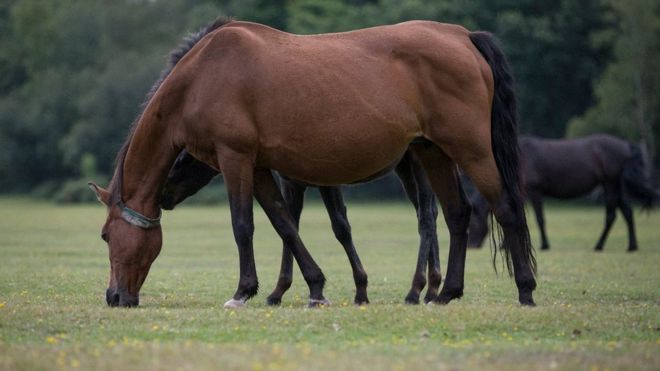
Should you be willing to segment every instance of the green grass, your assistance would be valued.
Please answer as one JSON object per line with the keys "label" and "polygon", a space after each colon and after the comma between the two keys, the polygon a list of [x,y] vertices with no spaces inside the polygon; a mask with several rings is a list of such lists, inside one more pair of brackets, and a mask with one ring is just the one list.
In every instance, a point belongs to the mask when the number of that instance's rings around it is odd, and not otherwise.
{"label": "green grass", "polygon": [[[241,369],[264,370],[291,369],[521,369],[660,369],[660,213],[636,213],[640,252],[626,253],[627,237],[622,217],[617,220],[602,254],[591,250],[602,228],[603,208],[559,204],[547,206],[547,222],[552,251],[537,254],[539,269],[536,309],[519,307],[514,282],[505,275],[493,273],[489,248],[468,251],[465,297],[446,306],[407,306],[402,304],[412,276],[418,240],[413,208],[406,204],[348,204],[356,245],[369,276],[370,306],[353,307],[354,285],[345,254],[333,236],[323,207],[310,203],[302,214],[301,236],[327,277],[326,297],[332,301],[330,308],[305,309],[307,289],[297,268],[292,289],[286,294],[281,308],[266,307],[265,300],[277,277],[281,244],[260,209],[256,208],[255,250],[261,290],[244,311],[223,310],[222,305],[233,293],[238,279],[238,259],[226,207],[182,207],[163,216],[164,246],[141,292],[141,307],[134,309],[107,308],[103,298],[108,276],[107,249],[99,237],[106,210],[99,205],[62,207],[29,200],[0,198],[0,369],[157,369]],[[440,219],[439,230],[443,271],[447,253],[447,233]],[[531,226],[533,238],[537,241],[537,227]]]}

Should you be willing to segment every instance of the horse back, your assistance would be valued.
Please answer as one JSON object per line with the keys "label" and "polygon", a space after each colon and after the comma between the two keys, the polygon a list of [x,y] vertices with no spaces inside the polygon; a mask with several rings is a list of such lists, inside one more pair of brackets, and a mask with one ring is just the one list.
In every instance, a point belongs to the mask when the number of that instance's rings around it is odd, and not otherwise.
{"label": "horse back", "polygon": [[[207,35],[179,64],[189,79],[184,118],[188,135],[205,136],[191,141],[199,146],[198,151],[211,151],[221,144],[244,151],[253,150],[257,164],[274,169],[295,179],[320,184],[348,183],[368,177],[390,165],[403,153],[411,141],[427,132],[429,123],[440,126],[457,115],[447,107],[475,106],[469,113],[486,119],[480,121],[490,129],[490,100],[492,96],[492,82],[484,61],[469,39],[469,32],[460,26],[419,21],[341,33],[316,35],[294,35],[250,22],[233,22]],[[303,179],[302,174],[312,173],[311,169],[325,169],[318,179]],[[206,158],[194,149],[188,148],[197,158]],[[347,174],[339,178],[331,174]]]}
{"label": "horse back", "polygon": [[559,198],[572,198],[586,194],[593,190],[596,186],[619,181],[623,170],[624,163],[630,156],[630,150],[627,142],[612,136],[599,134],[576,139],[561,139],[557,140],[528,137],[521,137],[520,143],[523,161],[523,172],[528,192],[535,192],[548,196]]}

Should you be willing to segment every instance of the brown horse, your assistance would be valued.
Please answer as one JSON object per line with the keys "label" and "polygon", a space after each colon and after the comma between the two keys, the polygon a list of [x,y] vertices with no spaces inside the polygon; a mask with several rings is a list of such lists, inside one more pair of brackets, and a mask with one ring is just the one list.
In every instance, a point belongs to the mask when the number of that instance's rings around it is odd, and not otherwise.
{"label": "brown horse", "polygon": [[[182,148],[223,174],[228,194],[234,236],[239,250],[240,274],[238,288],[226,307],[240,307],[257,292],[258,284],[252,244],[253,226],[252,201],[254,195],[282,239],[290,246],[310,290],[310,304],[323,302],[324,275],[304,246],[270,171],[274,170],[298,182],[324,186],[359,182],[391,169],[409,147],[420,160],[441,206],[450,232],[450,248],[446,280],[435,302],[444,303],[462,296],[470,208],[458,178],[457,164],[464,170],[488,200],[503,231],[502,247],[509,268],[513,268],[521,304],[533,305],[535,263],[525,217],[518,170],[517,120],[512,80],[506,60],[489,33],[470,32],[459,26],[423,21],[416,21],[343,33],[305,36],[293,35],[254,23],[217,21],[204,30],[205,35],[188,48],[181,60],[157,82],[119,155],[109,190],[90,184],[100,200],[110,209],[101,236],[108,242],[111,270],[106,299],[110,305],[137,306],[139,291],[162,244],[159,201],[162,186],[175,159]],[[417,138],[423,138],[424,144],[411,144]]]}
{"label": "brown horse", "polygon": [[[426,304],[435,298],[441,282],[441,275],[439,263],[439,251],[436,228],[437,210],[435,198],[421,165],[408,151],[396,167],[395,171],[401,181],[410,200],[417,211],[420,240],[417,263],[410,290],[404,299],[407,304],[418,304],[420,293],[427,282],[424,272],[428,265],[428,287],[424,300]],[[324,186],[318,188],[331,221],[333,232],[345,251],[352,269],[356,290],[354,302],[358,304],[368,303],[367,288],[367,276],[354,245],[342,193],[340,187]],[[209,183],[219,172],[196,159],[184,150],[178,156],[170,170],[164,186],[160,204],[163,209],[170,210]],[[308,186],[278,176],[281,192],[297,228],[303,207],[304,194]],[[293,256],[289,247],[283,247],[281,268],[276,287],[267,298],[268,305],[277,305],[281,303],[281,298],[291,285],[293,277]]]}
{"label": "brown horse", "polygon": [[[550,197],[560,199],[570,199],[586,195],[598,187],[602,187],[606,211],[605,226],[595,246],[595,251],[601,251],[616,216],[616,208],[620,210],[627,224],[629,240],[628,251],[636,251],[638,247],[632,210],[628,196],[640,201],[645,208],[650,208],[660,199],[660,195],[651,186],[644,174],[644,160],[639,146],[609,135],[599,134],[577,139],[546,139],[521,135],[520,146],[525,159],[522,161],[523,177],[528,198],[534,210],[541,236],[541,249],[545,250],[550,248],[546,232],[543,210],[543,197]],[[473,210],[469,231],[469,246],[480,247],[488,232],[488,207],[486,201],[477,193],[472,196]]]}

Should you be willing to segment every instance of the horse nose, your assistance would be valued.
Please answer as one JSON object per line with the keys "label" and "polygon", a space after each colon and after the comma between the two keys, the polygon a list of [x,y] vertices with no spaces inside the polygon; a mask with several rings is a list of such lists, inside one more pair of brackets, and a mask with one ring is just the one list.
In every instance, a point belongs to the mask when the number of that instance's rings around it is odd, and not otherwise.
{"label": "horse nose", "polygon": [[106,291],[106,301],[109,307],[115,307],[119,305],[120,297],[116,290],[114,289],[108,288]]}
{"label": "horse nose", "polygon": [[126,307],[137,307],[139,304],[139,297],[137,296],[133,296],[126,293],[127,294],[123,294],[119,295],[119,306]]}
{"label": "horse nose", "polygon": [[172,210],[174,207],[174,199],[172,195],[170,194],[164,194],[166,195],[162,195],[160,205],[162,209],[167,210]]}

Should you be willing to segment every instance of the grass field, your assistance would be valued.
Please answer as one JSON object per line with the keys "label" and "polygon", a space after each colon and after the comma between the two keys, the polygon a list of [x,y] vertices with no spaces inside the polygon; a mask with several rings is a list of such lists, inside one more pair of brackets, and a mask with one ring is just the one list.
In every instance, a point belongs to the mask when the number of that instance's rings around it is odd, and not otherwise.
{"label": "grass field", "polygon": [[[106,246],[99,237],[106,210],[99,205],[62,207],[36,201],[0,198],[0,369],[174,370],[225,369],[273,370],[303,369],[316,370],[371,369],[591,369],[660,369],[660,213],[635,213],[641,251],[626,254],[627,239],[624,221],[619,217],[602,254],[591,251],[601,229],[605,211],[598,207],[571,207],[564,204],[547,206],[547,221],[552,250],[537,254],[539,269],[536,309],[519,307],[515,285],[507,276],[494,274],[489,248],[468,251],[465,297],[446,306],[407,306],[402,304],[413,272],[418,240],[414,212],[408,204],[348,205],[356,245],[369,275],[370,306],[358,307],[350,304],[355,290],[346,257],[333,236],[323,206],[310,203],[303,213],[300,235],[327,276],[326,295],[333,305],[319,309],[305,309],[307,289],[297,269],[292,289],[285,295],[281,308],[266,307],[265,298],[275,283],[279,266],[280,242],[260,210],[256,210],[255,248],[261,291],[243,311],[224,310],[221,305],[232,295],[237,283],[238,259],[226,207],[182,207],[163,216],[164,246],[141,292],[141,307],[132,309],[107,308],[103,300],[109,269]],[[447,251],[447,233],[441,220],[439,228],[443,274]],[[537,241],[537,227],[532,226],[533,239]]]}

